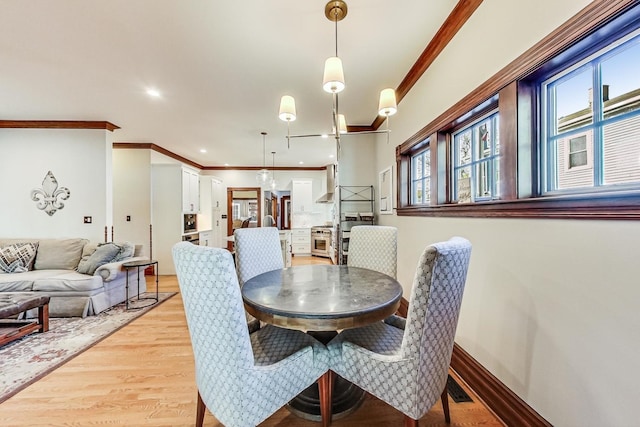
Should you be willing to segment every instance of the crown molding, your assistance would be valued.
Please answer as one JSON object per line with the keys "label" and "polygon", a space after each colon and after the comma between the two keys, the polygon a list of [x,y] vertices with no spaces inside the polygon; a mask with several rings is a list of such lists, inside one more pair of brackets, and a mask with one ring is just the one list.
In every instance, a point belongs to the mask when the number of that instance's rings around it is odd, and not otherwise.
{"label": "crown molding", "polygon": [[[444,49],[481,4],[483,0],[459,0],[452,11],[401,82],[396,90],[397,105],[404,97]],[[369,127],[376,131],[387,118],[383,116],[377,116]]]}
{"label": "crown molding", "polygon": [[[117,142],[113,143],[113,149],[147,149],[152,150],[198,169],[203,170],[249,170],[256,171],[266,168],[261,166],[204,166],[190,160],[172,152],[158,145],[151,143],[136,143]],[[317,171],[326,170],[326,166],[318,167],[287,167],[281,166],[279,167],[266,167],[270,170],[285,171]]]}
{"label": "crown molding", "polygon": [[55,121],[33,120],[0,120],[0,128],[19,128],[56,129],[102,129],[110,131],[113,131],[121,127],[106,121]]}

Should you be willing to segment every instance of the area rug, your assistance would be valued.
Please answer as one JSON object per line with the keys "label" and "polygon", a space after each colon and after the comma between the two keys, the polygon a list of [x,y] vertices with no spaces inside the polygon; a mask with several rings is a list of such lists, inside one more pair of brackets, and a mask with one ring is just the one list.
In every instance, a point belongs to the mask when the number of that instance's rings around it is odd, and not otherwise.
{"label": "area rug", "polygon": [[146,307],[127,311],[123,303],[95,316],[67,318],[51,318],[48,332],[31,334],[4,346],[0,347],[0,403],[49,373],[71,359],[99,342],[176,294],[175,292],[159,292],[159,302]]}

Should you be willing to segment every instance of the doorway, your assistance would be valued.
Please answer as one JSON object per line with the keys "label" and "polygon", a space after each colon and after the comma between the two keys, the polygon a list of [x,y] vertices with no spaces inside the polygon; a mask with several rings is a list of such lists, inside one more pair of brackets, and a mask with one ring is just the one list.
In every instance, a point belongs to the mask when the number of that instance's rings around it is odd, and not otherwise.
{"label": "doorway", "polygon": [[291,212],[290,205],[290,195],[285,195],[280,198],[281,225],[281,229],[291,229],[290,216]]}
{"label": "doorway", "polygon": [[280,229],[282,223],[280,218],[279,217],[279,213],[278,196],[274,193],[272,191],[271,196],[271,214],[274,219],[275,219],[276,226],[279,230]]}
{"label": "doorway", "polygon": [[[260,227],[262,223],[262,218],[260,198],[261,191],[261,187],[229,187],[227,190],[227,236],[231,236],[236,228]],[[227,242],[227,249],[233,251],[233,242]]]}

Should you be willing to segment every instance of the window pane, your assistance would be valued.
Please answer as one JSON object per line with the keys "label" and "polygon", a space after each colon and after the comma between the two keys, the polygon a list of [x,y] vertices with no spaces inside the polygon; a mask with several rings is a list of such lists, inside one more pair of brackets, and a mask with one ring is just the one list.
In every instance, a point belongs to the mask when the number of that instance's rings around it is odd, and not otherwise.
{"label": "window pane", "polygon": [[467,164],[471,162],[471,146],[472,130],[470,129],[455,136],[455,144],[457,152],[458,165],[462,165]]}
{"label": "window pane", "polygon": [[476,166],[476,183],[477,181],[475,196],[476,199],[491,198],[490,166],[488,161],[487,161],[483,161]]}
{"label": "window pane", "polygon": [[456,181],[455,185],[456,193],[453,198],[460,203],[471,202],[471,168],[470,166],[459,169],[456,174]]}
{"label": "window pane", "polygon": [[640,95],[640,37],[637,37],[623,46],[612,56],[603,61],[601,67],[603,89],[604,115],[605,119],[617,116],[640,108],[640,104],[636,98]]}
{"label": "window pane", "polygon": [[[495,148],[495,155],[499,155],[500,151],[499,136],[499,116],[496,116],[494,123],[494,127],[495,131],[494,132],[493,141]],[[500,162],[495,162],[498,163]]]}
{"label": "window pane", "polygon": [[492,152],[491,146],[492,142],[491,121],[486,121],[478,126],[478,143],[477,147],[478,151],[478,158],[485,158],[491,156]]}
{"label": "window pane", "polygon": [[636,116],[630,119],[613,123],[604,127],[604,184],[615,184],[635,182],[640,182],[640,116]]}
{"label": "window pane", "polygon": [[430,175],[430,171],[431,167],[430,162],[430,150],[428,150],[423,153],[424,158],[424,177],[429,177]]}
{"label": "window pane", "polygon": [[424,188],[425,190],[423,194],[423,202],[425,203],[429,203],[430,201],[430,179],[428,176],[424,181]]}
{"label": "window pane", "polygon": [[422,181],[415,181],[414,184],[413,199],[415,204],[419,204],[423,203],[423,196]]}
{"label": "window pane", "polygon": [[575,138],[571,138],[569,142],[570,144],[570,153],[574,153],[582,151],[586,151],[586,135],[582,135],[580,136]]}
{"label": "window pane", "polygon": [[586,166],[587,164],[587,155],[586,151],[582,151],[584,152],[571,153],[569,157],[569,168],[572,168],[582,166]]}
{"label": "window pane", "polygon": [[429,185],[430,167],[430,150],[428,149],[411,157],[412,168],[411,175],[411,204],[421,204],[428,203],[429,199],[429,193],[430,189]]}
{"label": "window pane", "polygon": [[[552,87],[555,88],[555,109],[557,120],[555,128],[551,129],[552,134],[556,134],[579,127],[593,122],[593,117],[591,102],[592,70],[590,66],[570,74],[563,80]],[[553,97],[549,98],[550,106],[553,109]]]}

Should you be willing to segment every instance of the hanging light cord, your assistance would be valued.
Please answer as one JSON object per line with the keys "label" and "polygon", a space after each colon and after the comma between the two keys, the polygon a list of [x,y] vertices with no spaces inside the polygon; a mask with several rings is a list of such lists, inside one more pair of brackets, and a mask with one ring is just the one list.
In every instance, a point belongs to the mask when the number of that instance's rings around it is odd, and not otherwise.
{"label": "hanging light cord", "polygon": [[[338,117],[339,113],[338,98],[338,94],[334,92],[333,97],[333,122],[335,133],[335,138],[337,146],[337,151],[340,152],[340,136],[339,119]],[[338,10],[334,8],[334,20],[335,42],[335,57],[338,58]]]}
{"label": "hanging light cord", "polygon": [[335,56],[338,57],[338,14],[337,9],[334,13],[335,34]]}
{"label": "hanging light cord", "polygon": [[266,169],[266,147],[265,140],[266,132],[261,132],[261,133],[263,137],[263,169]]}

